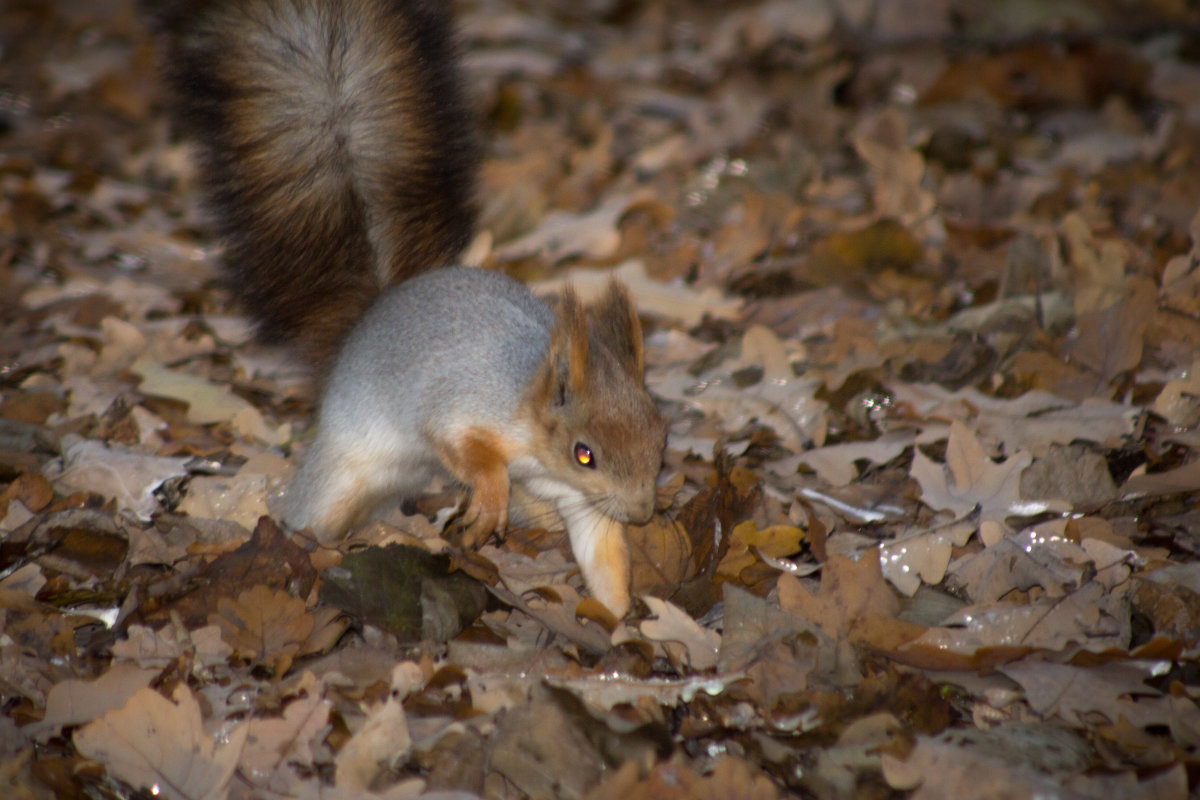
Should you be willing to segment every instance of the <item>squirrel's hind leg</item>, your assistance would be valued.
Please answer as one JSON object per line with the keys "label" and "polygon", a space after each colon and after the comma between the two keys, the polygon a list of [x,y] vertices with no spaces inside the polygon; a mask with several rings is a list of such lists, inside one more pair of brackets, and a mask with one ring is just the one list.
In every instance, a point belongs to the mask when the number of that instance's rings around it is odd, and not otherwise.
{"label": "squirrel's hind leg", "polygon": [[509,496],[508,456],[499,437],[489,431],[481,429],[470,429],[452,438],[437,438],[432,447],[446,468],[457,481],[471,488],[471,497],[462,519],[464,547],[473,547],[485,541],[495,531],[502,532],[507,524]]}
{"label": "squirrel's hind leg", "polygon": [[343,538],[348,528],[371,510],[391,489],[382,478],[390,471],[377,459],[358,454],[346,454],[338,458],[329,458],[315,448],[289,487],[284,522],[294,530],[310,528],[323,545],[335,545]]}

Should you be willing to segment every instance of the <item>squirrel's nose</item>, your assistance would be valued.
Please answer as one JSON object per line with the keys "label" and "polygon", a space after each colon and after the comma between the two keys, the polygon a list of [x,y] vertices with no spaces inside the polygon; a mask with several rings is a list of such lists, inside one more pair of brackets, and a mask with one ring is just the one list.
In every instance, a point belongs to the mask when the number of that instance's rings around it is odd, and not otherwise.
{"label": "squirrel's nose", "polygon": [[653,486],[648,491],[644,491],[629,499],[625,506],[626,522],[634,524],[645,524],[652,518],[655,508],[655,492]]}

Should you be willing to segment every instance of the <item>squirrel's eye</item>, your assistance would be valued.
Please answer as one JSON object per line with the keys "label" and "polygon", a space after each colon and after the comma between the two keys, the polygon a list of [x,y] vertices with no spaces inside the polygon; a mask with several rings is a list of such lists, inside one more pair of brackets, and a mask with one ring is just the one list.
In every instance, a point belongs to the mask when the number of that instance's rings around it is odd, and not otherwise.
{"label": "squirrel's eye", "polygon": [[595,468],[595,460],[591,449],[585,444],[581,442],[576,442],[573,449],[575,460],[580,465],[589,468]]}

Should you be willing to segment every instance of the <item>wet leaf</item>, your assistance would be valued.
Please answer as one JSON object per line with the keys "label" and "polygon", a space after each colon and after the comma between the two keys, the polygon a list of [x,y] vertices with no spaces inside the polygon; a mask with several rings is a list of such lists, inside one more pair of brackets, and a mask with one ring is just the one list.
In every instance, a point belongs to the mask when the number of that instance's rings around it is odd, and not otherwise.
{"label": "wet leaf", "polygon": [[449,559],[416,548],[391,545],[384,548],[371,548],[345,556],[339,566],[325,570],[321,598],[368,623],[380,626],[406,641],[432,640],[443,641],[453,637],[481,613],[485,598],[482,587],[461,573],[449,573]]}

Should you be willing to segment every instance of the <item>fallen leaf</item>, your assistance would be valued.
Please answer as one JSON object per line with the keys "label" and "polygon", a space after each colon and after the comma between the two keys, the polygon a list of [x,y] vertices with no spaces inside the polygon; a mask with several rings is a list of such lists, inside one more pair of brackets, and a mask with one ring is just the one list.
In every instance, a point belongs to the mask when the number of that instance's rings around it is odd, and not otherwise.
{"label": "fallen leaf", "polygon": [[[856,661],[840,651],[836,640],[802,616],[774,606],[729,582],[723,584],[725,603],[725,623],[717,665],[719,673],[745,672],[744,691],[762,707],[769,709],[781,696],[805,692],[815,683],[854,684],[860,676]],[[815,713],[811,717],[799,718],[796,723],[805,728],[821,724],[820,715]],[[783,574],[781,581],[791,577]]]}
{"label": "fallen leaf", "polygon": [[944,468],[934,463],[918,450],[914,452],[911,474],[920,484],[922,501],[934,509],[952,511],[958,518],[979,507],[981,519],[1002,521],[1005,516],[1012,514],[1030,514],[1048,507],[1044,504],[1033,504],[1022,501],[1019,490],[1021,472],[1032,462],[1030,456],[1021,452],[997,464],[986,456],[978,439],[965,425],[956,420],[951,423]]}
{"label": "fallen leaf", "polygon": [[630,554],[631,578],[631,592],[633,596],[651,595],[660,596],[668,595],[692,575],[694,567],[691,542],[679,521],[664,514],[657,514],[647,525],[626,525],[626,537]]}
{"label": "fallen leaf", "polygon": [[1027,658],[1021,661],[1001,666],[999,670],[1020,685],[1032,710],[1044,718],[1056,716],[1074,726],[1083,725],[1091,712],[1099,712],[1114,724],[1122,718],[1140,728],[1168,724],[1171,714],[1171,702],[1158,691],[1146,685],[1145,681],[1152,676],[1144,665],[1118,662],[1081,667]]}
{"label": "fallen leaf", "polygon": [[1097,652],[1113,649],[1123,650],[1129,647],[1128,612],[1120,595],[1107,595],[1099,584],[1092,582],[1062,598],[1041,600],[1027,604],[995,603],[968,606],[952,614],[937,627],[928,629],[901,648],[901,652],[908,650],[934,649],[946,655],[956,654],[966,656],[987,651],[1001,653],[1000,662],[1012,659],[1003,657],[1004,651],[1021,656],[1025,650],[1041,649],[1057,652],[1071,645]]}
{"label": "fallen leaf", "polygon": [[652,597],[644,597],[644,601],[649,607],[653,618],[640,623],[639,628],[646,637],[655,641],[677,643],[684,647],[686,656],[682,661],[696,671],[708,670],[715,666],[721,638],[718,634],[699,625],[681,609],[671,603]]}
{"label": "fallen leaf", "polygon": [[268,478],[263,475],[251,475],[243,477],[196,476],[189,481],[186,495],[179,506],[179,511],[192,517],[228,520],[239,524],[248,531],[253,530],[259,518],[269,513],[266,501]]}
{"label": "fallen leaf", "polygon": [[131,370],[142,377],[139,389],[147,394],[178,400],[188,404],[188,420],[200,425],[228,422],[244,435],[256,437],[268,444],[284,444],[290,437],[290,427],[286,425],[275,428],[270,427],[262,417],[261,412],[244,399],[228,390],[201,377],[166,368],[151,358],[144,356],[132,364]]}
{"label": "fallen leaf", "polygon": [[1081,314],[1076,321],[1077,334],[1070,342],[1067,353],[1073,361],[1090,369],[1099,376],[1098,394],[1106,394],[1102,389],[1109,386],[1119,377],[1136,368],[1142,359],[1145,332],[1156,308],[1157,288],[1150,279],[1134,277],[1123,288],[1120,300],[1110,306]]}
{"label": "fallen leaf", "polygon": [[[1035,728],[1024,734],[1026,742],[1016,741],[1006,747],[999,745],[1000,735],[965,735],[953,730],[935,737],[919,736],[914,749],[905,760],[887,752],[882,755],[883,775],[889,786],[898,790],[914,790],[909,796],[915,800],[931,800],[952,797],[962,800],[992,800],[996,798],[1044,796],[1076,800],[1077,796],[1064,792],[1050,776],[1029,763],[1030,755],[1045,752],[1060,754],[1061,770],[1069,774],[1082,771],[1086,765],[1084,743],[1068,739],[1066,747],[1061,740],[1070,734],[1053,737],[1053,730],[1040,736]],[[1022,733],[1009,737],[1016,740]]]}
{"label": "fallen leaf", "polygon": [[223,639],[234,649],[234,656],[247,661],[268,666],[276,677],[284,675],[315,626],[315,619],[306,610],[304,601],[281,590],[275,590],[263,585],[257,585],[240,593],[235,601],[225,597],[219,602],[217,614],[210,615],[209,622],[220,627]]}
{"label": "fallen leaf", "polygon": [[64,454],[62,471],[51,479],[66,493],[79,490],[95,491],[116,501],[118,509],[129,510],[140,519],[148,521],[160,505],[154,493],[165,481],[186,476],[186,458],[153,456],[109,446],[94,440],[79,440],[67,448]]}
{"label": "fallen leaf", "polygon": [[95,719],[114,709],[121,708],[137,690],[147,686],[158,674],[158,670],[125,665],[115,665],[94,680],[81,680],[73,679],[61,681],[53,686],[47,696],[45,715],[32,731],[41,738],[57,732],[63,727],[79,725]]}
{"label": "fallen leaf", "polygon": [[85,757],[101,762],[112,775],[130,785],[164,797],[191,800],[219,800],[225,797],[248,733],[248,725],[239,724],[226,731],[219,746],[214,738],[204,730],[199,705],[189,689],[183,684],[176,687],[171,701],[149,688],[138,689],[121,708],[109,712],[75,732],[73,740],[76,747]]}
{"label": "fallen leaf", "polygon": [[1064,536],[1061,525],[1047,523],[1002,538],[988,545],[983,551],[963,556],[952,565],[948,572],[975,602],[990,602],[998,599],[1014,589],[1026,590],[1039,585],[1053,598],[1081,585],[1090,559],[1082,548]]}
{"label": "fallen leaf", "polygon": [[584,795],[584,800],[774,800],[782,795],[768,776],[756,773],[744,760],[727,756],[718,760],[710,775],[701,774],[683,765],[666,762],[657,765],[643,778],[633,762],[628,762],[620,769],[609,774],[603,782]]}
{"label": "fallen leaf", "polygon": [[855,150],[872,171],[874,180],[873,199],[876,213],[881,218],[894,218],[907,226],[916,226],[925,237],[937,230],[937,219],[932,213],[937,201],[924,185],[925,163],[920,153],[909,145],[907,126],[903,116],[894,108],[886,108],[881,111],[860,121],[852,138]]}
{"label": "fallen leaf", "polygon": [[313,743],[322,739],[330,731],[329,714],[334,705],[315,691],[289,703],[284,709],[282,718],[254,718],[245,723],[248,729],[245,745],[238,763],[239,773],[255,786],[263,790],[285,794],[297,792],[302,782],[297,768],[312,769],[314,765]]}
{"label": "fallen leaf", "polygon": [[[743,335],[741,353],[737,359],[696,376],[680,371],[659,376],[649,375],[646,384],[657,395],[698,410],[718,422],[723,431],[734,432],[753,422],[771,427],[785,448],[797,454],[812,445],[823,446],[827,432],[827,404],[814,396],[823,383],[816,379],[797,377],[790,366],[789,347],[772,332],[761,326],[754,326]],[[738,375],[760,372],[750,385],[742,385]]]}
{"label": "fallen leaf", "polygon": [[726,580],[737,580],[744,569],[761,561],[760,554],[768,557],[779,558],[795,555],[800,551],[805,532],[802,528],[790,525],[773,525],[760,530],[751,519],[736,525],[730,534],[729,549],[718,565],[715,574]]}
{"label": "fallen leaf", "polygon": [[225,663],[233,653],[233,648],[221,639],[221,628],[215,624],[189,631],[175,624],[171,624],[157,631],[145,626],[131,625],[126,631],[126,638],[114,643],[112,649],[114,659],[132,661],[139,665],[162,669],[184,656],[192,657],[200,666],[211,667]]}
{"label": "fallen leaf", "polygon": [[813,468],[825,480],[835,487],[847,486],[860,474],[855,462],[861,459],[876,465],[889,462],[913,443],[913,434],[906,432],[892,432],[871,441],[828,445],[807,450],[800,454],[798,461]]}
{"label": "fallen leaf", "polygon": [[484,587],[461,572],[451,570],[451,558],[415,547],[392,544],[385,547],[372,547],[345,555],[338,566],[326,569],[320,595],[322,602],[336,607],[367,623],[381,627],[405,642],[449,640],[458,634],[481,614],[487,600]]}
{"label": "fallen leaf", "polygon": [[501,261],[517,260],[540,255],[552,264],[577,255],[597,259],[613,254],[620,245],[621,237],[617,224],[622,216],[633,206],[653,199],[653,195],[642,191],[610,198],[594,210],[580,214],[553,211],[546,215],[537,229],[515,240],[503,244],[494,251],[495,258]]}
{"label": "fallen leaf", "polygon": [[856,561],[841,555],[832,555],[823,565],[819,590],[815,594],[806,589],[798,580],[787,574],[780,575],[778,584],[780,608],[820,627],[826,634],[835,639],[845,637],[853,642],[885,650],[891,650],[922,633],[923,628],[897,619],[899,600],[883,577],[880,560],[873,551],[869,551]]}
{"label": "fallen leaf", "polygon": [[879,544],[882,575],[900,591],[911,598],[922,584],[938,585],[944,577],[955,547],[963,547],[975,531],[976,525],[968,519],[958,521],[926,531],[906,535],[900,531],[893,541]]}
{"label": "fallen leaf", "polygon": [[412,743],[403,701],[409,692],[420,680],[420,669],[412,662],[403,662],[395,666],[392,675],[392,687],[385,700],[369,711],[363,725],[345,744],[336,756],[336,782],[339,789],[366,792],[381,774],[393,764],[402,761]]}
{"label": "fallen leaf", "polygon": [[706,318],[732,320],[740,317],[741,303],[713,289],[696,289],[654,280],[647,275],[644,262],[630,259],[611,270],[581,269],[570,270],[562,277],[538,282],[531,287],[536,294],[559,293],[567,283],[575,288],[584,303],[597,298],[606,290],[610,279],[618,280],[628,287],[635,306],[640,313],[678,322],[687,327],[698,325]]}

